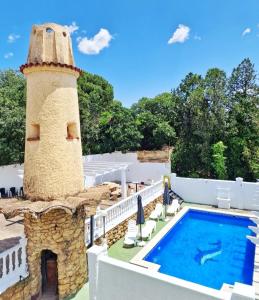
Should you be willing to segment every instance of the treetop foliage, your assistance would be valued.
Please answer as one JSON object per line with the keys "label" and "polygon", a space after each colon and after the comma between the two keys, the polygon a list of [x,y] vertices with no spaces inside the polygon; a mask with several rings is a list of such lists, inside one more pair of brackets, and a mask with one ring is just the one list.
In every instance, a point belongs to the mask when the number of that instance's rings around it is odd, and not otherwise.
{"label": "treetop foliage", "polygon": [[[83,154],[111,152],[117,150],[124,151],[132,151],[140,149],[151,150],[161,149],[166,144],[174,147],[172,155],[172,170],[183,176],[213,178],[224,178],[233,179],[239,176],[247,180],[254,180],[259,177],[259,87],[257,83],[256,72],[251,61],[247,57],[236,67],[228,78],[225,72],[217,68],[209,69],[204,76],[192,73],[188,73],[176,89],[158,95],[153,98],[142,98],[130,108],[123,107],[122,103],[114,99],[113,88],[111,84],[100,76],[84,72],[78,81],[78,90]],[[24,154],[26,84],[23,76],[12,70],[0,71],[0,165],[22,162]]]}

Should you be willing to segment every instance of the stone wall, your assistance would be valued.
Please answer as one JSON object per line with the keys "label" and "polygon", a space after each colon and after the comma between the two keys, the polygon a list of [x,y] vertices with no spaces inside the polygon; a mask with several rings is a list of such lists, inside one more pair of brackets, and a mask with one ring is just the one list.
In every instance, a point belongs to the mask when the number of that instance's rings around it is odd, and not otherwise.
{"label": "stone wall", "polygon": [[35,274],[31,281],[31,295],[38,294],[41,289],[41,271],[40,267],[42,250],[48,249],[57,254],[58,280],[58,288],[60,300],[74,293],[83,286],[86,281],[87,272],[86,251],[84,238],[85,226],[85,216],[84,209],[82,208],[72,215],[68,214],[63,210],[58,209],[45,214],[40,218],[35,218],[31,215],[25,215],[25,225],[26,235],[28,239],[27,246],[27,255],[30,274]]}
{"label": "stone wall", "polygon": [[30,277],[25,280],[15,285],[8,289],[0,296],[0,300],[27,300],[36,299],[41,292],[41,256],[42,250],[50,250],[57,255],[58,285],[59,299],[63,299],[77,292],[84,284],[87,278],[87,266],[85,240],[85,212],[83,206],[72,215],[61,209],[53,210],[35,218],[32,214],[26,213],[24,217],[25,232],[27,239],[27,257]]}
{"label": "stone wall", "polygon": [[[85,213],[83,208],[72,216],[61,209],[52,211],[36,218],[30,214],[25,214],[25,221],[26,235],[28,239],[27,248],[27,256],[29,268],[29,272],[33,275],[6,290],[0,297],[0,300],[27,300],[36,299],[36,296],[40,294],[41,290],[41,272],[40,268],[41,258],[41,251],[47,249],[57,254],[58,258],[58,273],[59,295],[60,299],[63,299],[79,290],[87,280],[87,268],[86,251],[84,237],[84,228]],[[109,247],[123,237],[127,231],[128,221],[131,219],[136,219],[136,213],[114,228],[106,233],[107,242]],[[162,195],[144,207],[145,218],[147,219],[158,202],[162,203]],[[100,244],[102,239],[98,239],[95,244]]]}
{"label": "stone wall", "polygon": [[165,147],[161,150],[155,150],[149,151],[145,150],[141,151],[137,151],[137,157],[140,162],[146,162],[167,163],[171,161],[172,148],[170,147]]}
{"label": "stone wall", "polygon": [[29,277],[30,278],[21,281],[7,289],[4,293],[0,295],[0,300],[29,300],[31,299],[30,292],[30,284],[31,278]]}
{"label": "stone wall", "polygon": [[[106,233],[106,237],[108,246],[109,247],[115,243],[124,236],[127,230],[128,226],[128,222],[131,218],[132,219],[136,220],[136,213],[129,218],[124,221],[114,228]],[[144,207],[145,220],[146,218],[147,220],[149,216],[154,209],[157,203],[162,203],[163,199],[162,195]],[[97,244],[101,244],[101,238],[94,242]]]}

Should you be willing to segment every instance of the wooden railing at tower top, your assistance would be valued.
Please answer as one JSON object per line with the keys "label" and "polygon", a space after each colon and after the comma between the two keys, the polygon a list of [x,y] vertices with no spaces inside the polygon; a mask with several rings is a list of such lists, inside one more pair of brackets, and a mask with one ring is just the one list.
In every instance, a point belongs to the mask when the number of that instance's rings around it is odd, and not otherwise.
{"label": "wooden railing at tower top", "polygon": [[[162,195],[163,191],[163,184],[162,179],[152,185],[147,187],[132,195],[120,201],[108,208],[102,211],[102,215],[97,213],[94,217],[94,239],[101,237],[104,231],[103,224],[103,215],[105,215],[105,230],[106,232],[114,228],[119,224],[137,212],[137,196],[141,194],[143,207],[144,207],[158,197]],[[87,246],[90,244],[90,217],[85,222],[85,242]]]}

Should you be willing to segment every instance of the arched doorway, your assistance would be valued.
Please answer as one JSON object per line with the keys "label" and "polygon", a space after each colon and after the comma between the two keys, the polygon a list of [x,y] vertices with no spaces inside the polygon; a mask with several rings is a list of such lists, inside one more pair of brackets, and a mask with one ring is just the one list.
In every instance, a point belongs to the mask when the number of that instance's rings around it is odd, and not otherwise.
{"label": "arched doorway", "polygon": [[41,254],[41,265],[42,285],[42,295],[46,295],[46,294],[50,296],[58,295],[58,280],[57,259],[57,255],[51,251],[49,250],[43,250]]}

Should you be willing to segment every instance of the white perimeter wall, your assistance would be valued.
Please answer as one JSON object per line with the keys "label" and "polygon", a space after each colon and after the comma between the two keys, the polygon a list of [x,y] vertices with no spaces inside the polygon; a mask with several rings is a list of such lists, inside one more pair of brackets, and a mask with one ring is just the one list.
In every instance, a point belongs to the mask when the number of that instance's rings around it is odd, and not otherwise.
{"label": "white perimeter wall", "polygon": [[0,188],[6,188],[8,191],[10,187],[15,187],[19,189],[19,188],[23,186],[23,165],[10,165],[6,166],[0,166]]}
{"label": "white perimeter wall", "polygon": [[[161,179],[163,175],[171,173],[171,163],[142,163],[137,160],[137,153],[127,153],[115,152],[113,153],[91,155],[83,156],[83,160],[86,164],[89,161],[99,161],[122,162],[129,162],[131,163],[126,172],[127,181],[135,182],[148,182],[152,180],[155,182]],[[7,189],[13,186],[19,188],[23,185],[23,165],[9,165],[0,167],[0,188],[3,187]],[[89,176],[85,176],[85,186],[87,187],[95,185],[107,181],[121,181],[121,171],[116,172],[97,177]]]}
{"label": "white perimeter wall", "polygon": [[245,209],[254,210],[259,210],[259,183],[243,182],[241,178],[237,178],[236,181],[219,180],[186,178],[182,177],[177,177],[174,172],[171,176],[171,181],[172,189],[181,197],[187,202],[195,203],[200,204],[217,205],[217,193],[219,188],[229,189],[229,194],[231,201],[230,203],[233,208]]}
{"label": "white perimeter wall", "polygon": [[150,270],[114,259],[107,256],[100,248],[100,246],[94,246],[88,250],[90,300],[153,300],[157,299],[170,300],[174,299],[181,300],[200,300],[227,299],[225,293],[188,282],[154,271]]}
{"label": "white perimeter wall", "polygon": [[[88,155],[83,157],[84,162],[86,163],[89,161],[99,161],[122,162],[127,162],[131,163],[126,171],[127,181],[148,182],[152,180],[156,181],[160,180],[163,175],[171,173],[171,163],[139,162],[137,158],[137,153],[128,153],[114,152],[112,153],[100,154],[92,155]],[[120,180],[120,172],[116,172],[112,174],[108,174],[103,177],[97,177],[96,182],[98,183],[106,181]]]}

